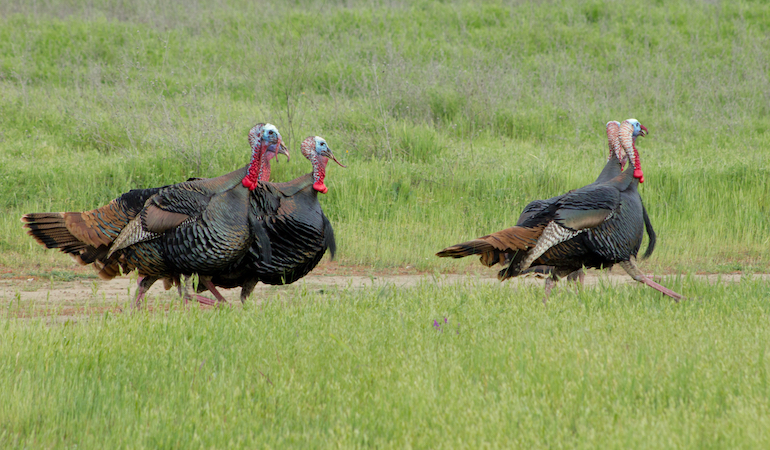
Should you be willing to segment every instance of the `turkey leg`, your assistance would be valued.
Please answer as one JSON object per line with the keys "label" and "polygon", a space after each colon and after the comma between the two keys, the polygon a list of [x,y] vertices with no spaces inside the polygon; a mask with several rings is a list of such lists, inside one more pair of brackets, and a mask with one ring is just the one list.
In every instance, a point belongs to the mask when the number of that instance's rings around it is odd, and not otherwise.
{"label": "turkey leg", "polygon": [[139,310],[146,294],[149,289],[159,278],[150,276],[146,277],[139,276],[137,280],[137,289],[134,307]]}
{"label": "turkey leg", "polygon": [[[190,293],[190,284],[192,280],[192,275],[182,275],[183,279],[179,285],[180,294],[186,303],[189,300],[196,300],[198,303],[209,306],[216,306],[218,301],[226,301],[211,283],[210,277],[199,277],[199,281],[208,287],[217,298],[217,300],[213,300],[203,295],[193,294]],[[211,286],[206,285],[207,281]]]}
{"label": "turkey leg", "polygon": [[643,274],[633,260],[625,261],[619,263],[624,270],[635,280],[645,284],[657,290],[662,293],[671,297],[677,302],[684,297],[683,296],[657,283]]}

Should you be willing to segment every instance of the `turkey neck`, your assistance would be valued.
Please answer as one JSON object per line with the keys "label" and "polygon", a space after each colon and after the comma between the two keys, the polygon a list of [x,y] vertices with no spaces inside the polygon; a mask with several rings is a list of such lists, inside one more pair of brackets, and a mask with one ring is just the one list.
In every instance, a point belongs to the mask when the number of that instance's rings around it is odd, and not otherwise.
{"label": "turkey neck", "polygon": [[620,162],[616,155],[613,153],[611,157],[608,160],[602,171],[593,184],[597,184],[609,181],[622,173]]}
{"label": "turkey neck", "polygon": [[[314,183],[314,173],[309,173],[287,182],[277,183],[272,183],[275,187],[277,189],[286,196],[291,196],[313,185]],[[317,192],[314,188],[313,193]]]}
{"label": "turkey neck", "polygon": [[258,179],[261,181],[269,181],[271,172],[271,168],[270,159],[263,155],[260,159],[260,167]]}
{"label": "turkey neck", "polygon": [[633,126],[627,121],[626,121],[621,125],[620,138],[620,142],[623,149],[626,153],[629,159],[629,166],[634,168],[633,176],[638,179],[641,184],[644,180],[639,153],[635,146],[636,139],[633,135]]}
{"label": "turkey neck", "polygon": [[[258,181],[269,179],[270,171],[269,159],[265,158],[265,154],[267,147],[266,145],[261,145],[258,147],[253,147],[252,155],[252,159],[247,167],[247,173],[242,182],[243,186],[244,186],[251,190],[256,188]],[[264,175],[265,167],[267,171],[267,176]]]}
{"label": "turkey neck", "polygon": [[313,160],[313,170],[312,174],[314,179],[313,188],[317,191],[325,194],[328,190],[324,183],[326,167],[328,163],[328,158],[324,156],[318,156],[314,155]]}
{"label": "turkey neck", "polygon": [[628,189],[632,184],[635,189],[639,182],[639,179],[634,177],[635,169],[633,164],[629,164],[627,168],[621,173],[617,176],[606,182],[614,186],[622,192]]}

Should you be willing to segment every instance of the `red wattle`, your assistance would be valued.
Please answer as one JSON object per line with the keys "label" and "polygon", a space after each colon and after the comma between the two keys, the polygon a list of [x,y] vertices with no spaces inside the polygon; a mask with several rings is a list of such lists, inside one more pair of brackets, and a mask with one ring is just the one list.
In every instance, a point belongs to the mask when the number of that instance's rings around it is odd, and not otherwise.
{"label": "red wattle", "polygon": [[639,179],[639,182],[642,183],[644,182],[644,178],[642,170],[638,168],[635,168],[633,177]]}
{"label": "red wattle", "polygon": [[317,191],[324,194],[327,193],[328,189],[324,184],[324,183],[320,181],[313,183],[313,188]]}
{"label": "red wattle", "polygon": [[247,177],[242,180],[242,185],[250,190],[254,190],[257,186],[257,182],[252,180]]}

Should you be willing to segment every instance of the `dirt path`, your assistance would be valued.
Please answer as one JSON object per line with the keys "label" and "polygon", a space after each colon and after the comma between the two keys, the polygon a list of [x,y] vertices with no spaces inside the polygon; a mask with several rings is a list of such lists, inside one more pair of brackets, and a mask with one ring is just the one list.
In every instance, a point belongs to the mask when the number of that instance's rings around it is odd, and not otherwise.
{"label": "dirt path", "polygon": [[[121,277],[108,281],[96,279],[81,279],[73,281],[53,281],[32,277],[0,279],[0,304],[16,308],[22,316],[44,314],[62,317],[74,317],[109,311],[120,311],[130,305],[135,293],[135,278]],[[343,289],[358,289],[371,286],[393,285],[400,288],[407,288],[422,283],[438,283],[442,285],[461,284],[498,283],[497,279],[492,276],[447,274],[438,276],[428,275],[341,275],[333,273],[314,273],[289,286],[274,286],[258,285],[253,296],[259,299],[269,298],[298,289],[319,290],[332,288]],[[636,283],[626,275],[615,271],[608,274],[589,270],[584,283],[591,286],[601,282],[615,284]],[[178,298],[175,289],[164,291],[162,283],[157,283],[148,293],[150,307],[166,307]],[[694,275],[695,278],[712,281],[739,282],[742,275],[737,274]],[[506,282],[511,287],[523,284],[543,284],[542,280],[530,277],[510,280]],[[232,303],[238,305],[240,288],[220,291]],[[770,281],[770,274],[763,274],[758,276]]]}

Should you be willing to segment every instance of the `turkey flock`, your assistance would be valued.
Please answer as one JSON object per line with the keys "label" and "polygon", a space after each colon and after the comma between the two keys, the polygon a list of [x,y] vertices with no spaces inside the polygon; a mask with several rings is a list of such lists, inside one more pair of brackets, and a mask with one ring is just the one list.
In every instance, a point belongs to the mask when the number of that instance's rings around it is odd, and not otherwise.
{"label": "turkey flock", "polygon": [[[323,212],[317,195],[329,191],[324,182],[328,160],[338,162],[325,139],[310,135],[301,144],[301,152],[312,164],[312,172],[288,182],[270,183],[271,159],[283,153],[289,161],[289,153],[275,125],[259,123],[248,132],[252,158],[247,166],[216,178],[193,178],[181,183],[154,188],[130,190],[100,208],[83,212],[30,213],[21,217],[27,232],[41,245],[67,253],[81,265],[93,264],[102,280],[137,270],[138,284],[134,305],[140,307],[150,286],[162,280],[166,289],[176,285],[185,304],[192,299],[209,306],[227,302],[217,288],[241,288],[240,299],[245,302],[258,282],[274,285],[290,284],[305,276],[317,265],[328,249],[333,259],[336,249],[333,227]],[[546,275],[545,303],[553,285],[560,277],[582,281],[584,268],[608,268],[618,263],[631,277],[677,300],[683,297],[645,276],[635,263],[645,229],[650,239],[644,258],[654,251],[656,236],[636,186],[644,180],[638,151],[635,145],[636,137],[647,135],[647,129],[633,118],[622,122],[607,123],[610,155],[604,168],[594,183],[546,200],[536,200],[528,204],[513,227],[446,248],[436,255],[457,258],[477,254],[485,266],[504,265],[498,276],[500,280],[527,274]],[[200,294],[208,290],[215,299]],[[194,274],[198,279],[197,286],[192,282]]]}
{"label": "turkey flock", "polygon": [[[216,287],[241,287],[241,300],[245,301],[259,281],[269,284],[293,283],[314,268],[328,248],[333,258],[336,248],[332,226],[322,211],[317,194],[329,191],[324,182],[327,163],[331,159],[339,164],[325,140],[318,136],[310,136],[301,143],[301,152],[312,164],[312,173],[284,183],[269,183],[270,160],[278,154],[290,155],[276,127],[271,124],[257,124],[249,133],[251,160],[247,166],[216,178],[192,179],[182,183],[155,188],[131,190],[102,207],[87,212],[35,213],[23,215],[22,220],[30,235],[47,248],[56,248],[71,255],[80,265],[94,264],[101,278],[107,279],[136,270],[139,276],[135,304],[139,308],[147,291],[156,281],[163,280],[166,289],[176,284],[185,303],[193,298],[203,304],[214,305],[225,300]],[[193,274],[198,274],[197,293],[191,292]],[[197,294],[205,290],[209,290],[216,300]]]}

